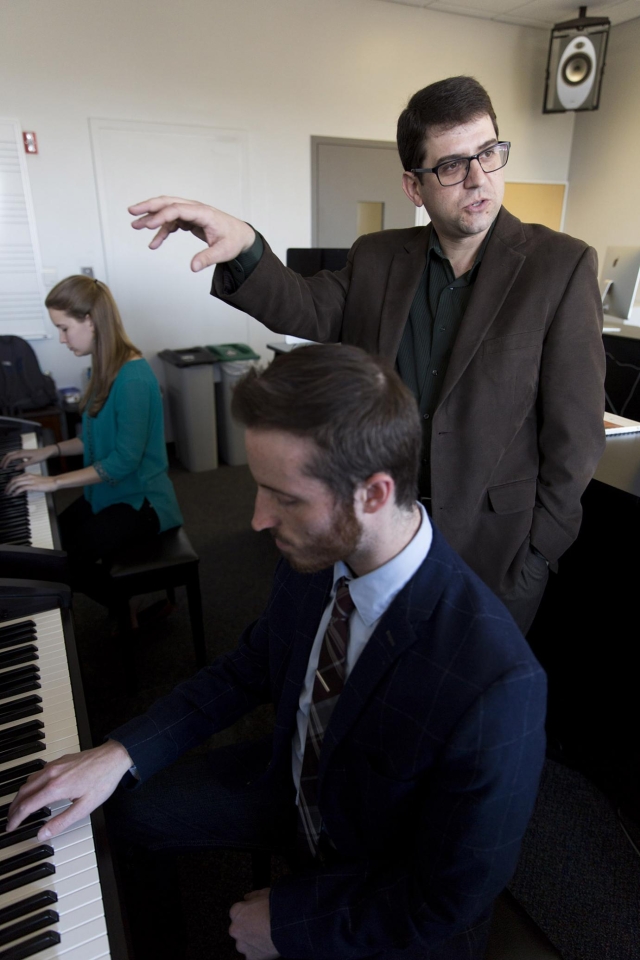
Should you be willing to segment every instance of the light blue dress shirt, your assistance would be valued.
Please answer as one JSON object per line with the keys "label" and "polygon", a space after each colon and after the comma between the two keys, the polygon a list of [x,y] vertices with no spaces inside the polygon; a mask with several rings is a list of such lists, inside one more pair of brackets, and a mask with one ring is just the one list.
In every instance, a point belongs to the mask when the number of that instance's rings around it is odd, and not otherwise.
{"label": "light blue dress shirt", "polygon": [[311,651],[303,687],[300,695],[296,721],[296,728],[292,742],[292,771],[297,800],[313,687],[323,639],[330,617],[335,597],[337,581],[343,576],[350,580],[349,587],[354,604],[354,609],[349,620],[349,639],[347,654],[345,683],[383,615],[400,591],[414,575],[427,556],[432,542],[432,527],[425,508],[418,502],[422,523],[413,538],[401,552],[382,566],[361,577],[354,577],[353,573],[342,560],[334,564],[333,586],[328,604],[320,621]]}

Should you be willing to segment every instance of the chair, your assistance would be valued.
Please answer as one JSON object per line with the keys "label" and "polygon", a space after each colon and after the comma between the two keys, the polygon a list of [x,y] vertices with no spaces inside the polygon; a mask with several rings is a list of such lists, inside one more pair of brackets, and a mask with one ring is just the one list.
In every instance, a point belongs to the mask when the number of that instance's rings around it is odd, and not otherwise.
{"label": "chair", "polygon": [[545,935],[506,889],[497,899],[494,909],[485,960],[562,960],[561,955],[550,942]]}
{"label": "chair", "polygon": [[132,597],[165,589],[173,603],[175,587],[186,586],[193,645],[198,669],[207,663],[199,575],[198,571],[199,559],[182,526],[161,533],[152,539],[124,550],[114,558],[107,570],[113,592],[114,604],[123,634],[130,630],[129,601]]}

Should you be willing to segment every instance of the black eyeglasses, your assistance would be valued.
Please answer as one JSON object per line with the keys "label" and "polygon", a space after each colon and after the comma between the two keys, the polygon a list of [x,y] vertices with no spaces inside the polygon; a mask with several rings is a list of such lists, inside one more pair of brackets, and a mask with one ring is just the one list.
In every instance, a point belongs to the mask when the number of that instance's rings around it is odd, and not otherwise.
{"label": "black eyeglasses", "polygon": [[413,168],[409,171],[414,174],[432,173],[436,175],[441,185],[446,186],[453,185],[463,182],[468,176],[472,160],[477,160],[482,170],[486,173],[492,173],[505,166],[509,158],[510,142],[504,141],[495,143],[478,154],[468,157],[462,157],[440,163],[435,168]]}

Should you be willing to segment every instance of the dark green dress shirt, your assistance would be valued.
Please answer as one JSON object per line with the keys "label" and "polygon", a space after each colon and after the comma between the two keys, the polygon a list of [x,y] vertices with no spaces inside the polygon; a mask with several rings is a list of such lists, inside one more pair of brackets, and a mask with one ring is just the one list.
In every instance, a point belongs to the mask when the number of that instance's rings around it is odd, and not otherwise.
{"label": "dark green dress shirt", "polygon": [[411,390],[416,398],[423,421],[423,450],[420,477],[420,492],[423,497],[430,497],[430,449],[433,418],[457,333],[469,302],[485,248],[494,225],[492,225],[479,250],[471,269],[456,279],[450,263],[443,253],[436,232],[432,229],[426,257],[426,264],[412,304],[397,355],[397,369],[403,381]]}

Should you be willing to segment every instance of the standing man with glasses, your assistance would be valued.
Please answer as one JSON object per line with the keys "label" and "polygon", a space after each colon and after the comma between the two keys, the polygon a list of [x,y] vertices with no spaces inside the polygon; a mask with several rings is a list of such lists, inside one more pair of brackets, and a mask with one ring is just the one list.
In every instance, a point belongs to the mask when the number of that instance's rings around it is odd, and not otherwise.
{"label": "standing man with glasses", "polygon": [[[114,797],[110,820],[120,836],[148,853],[222,847],[278,851],[287,855],[292,871],[232,906],[230,932],[247,960],[482,960],[491,905],[512,874],[535,797],[544,754],[545,676],[503,605],[446,543],[416,499],[421,423],[412,395],[391,367],[353,346],[311,345],[279,357],[261,373],[251,372],[235,389],[232,412],[246,427],[248,462],[257,485],[252,527],[271,533],[282,556],[264,613],[244,631],[236,649],[224,654],[95,749],[56,760],[30,778],[10,806],[9,831],[36,811],[71,796],[73,804],[38,831],[41,843],[103,802],[125,776],[123,786],[141,784]],[[153,915],[137,958],[177,958],[179,948],[169,947],[179,895],[169,896],[166,868],[158,861],[148,864],[147,881],[134,884]],[[265,702],[275,706],[273,735],[260,743],[243,742],[173,763],[184,753]]]}
{"label": "standing man with glasses", "polygon": [[216,263],[212,294],[261,320],[274,331],[320,341],[350,342],[392,361],[417,400],[424,424],[420,486],[423,502],[452,546],[503,600],[525,633],[533,620],[548,580],[548,570],[577,537],[581,519],[580,499],[604,449],[604,353],[601,336],[602,320],[595,251],[583,242],[539,225],[522,223],[501,206],[510,142],[500,141],[495,113],[487,92],[473,77],[456,77],[434,83],[415,94],[399,118],[397,136],[404,192],[417,207],[424,205],[431,220],[429,226],[387,231],[358,238],[342,271],[303,278],[286,269],[252,226],[202,204],[162,196],[131,207],[135,227],[159,230],[150,245],[155,250],[175,229],[189,229],[208,244],[192,261],[194,271]]}

